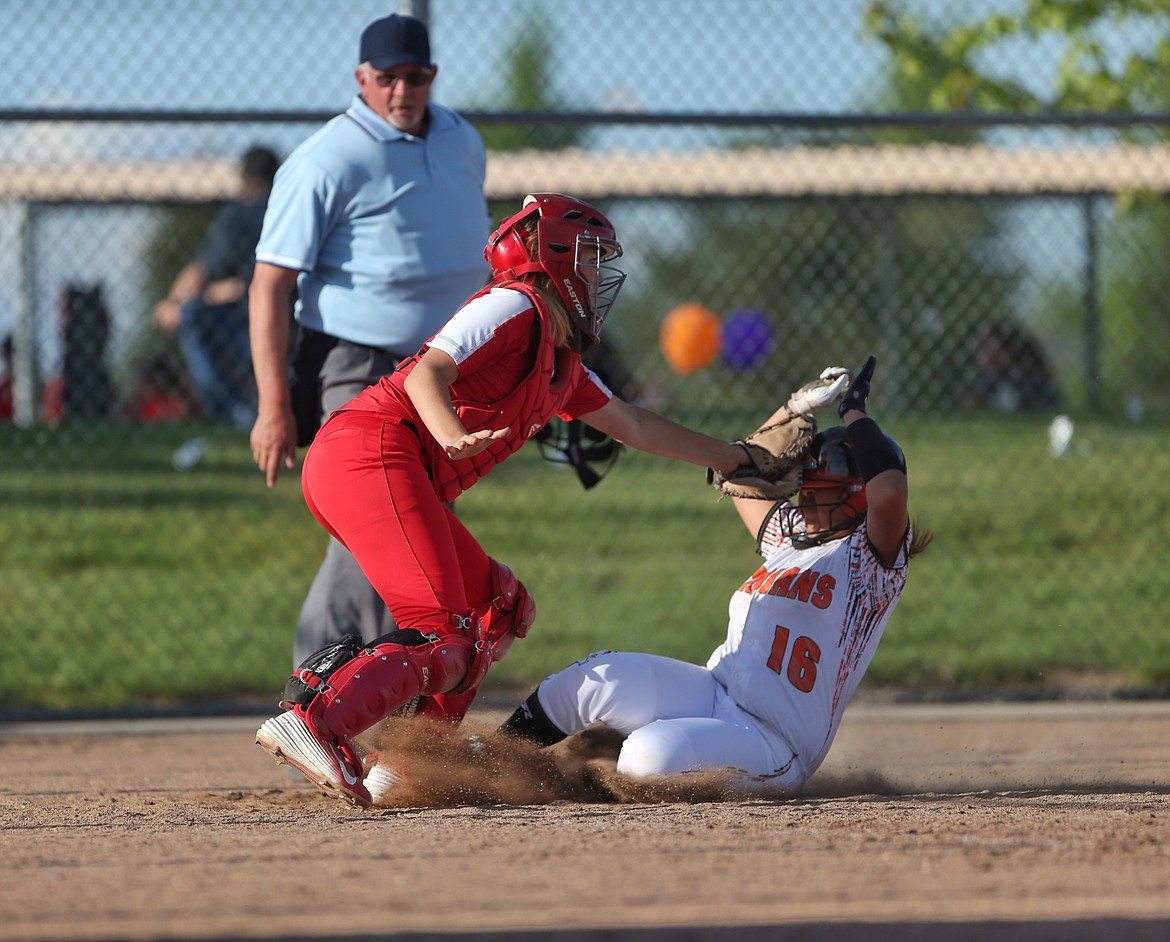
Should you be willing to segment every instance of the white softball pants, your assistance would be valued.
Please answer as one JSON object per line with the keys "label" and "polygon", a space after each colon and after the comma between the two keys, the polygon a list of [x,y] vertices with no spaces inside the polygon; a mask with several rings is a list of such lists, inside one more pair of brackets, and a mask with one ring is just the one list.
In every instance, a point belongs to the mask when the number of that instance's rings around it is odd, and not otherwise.
{"label": "white softball pants", "polygon": [[755,719],[738,707],[705,667],[665,657],[647,654],[604,651],[595,653],[546,678],[537,689],[539,701],[550,721],[569,735],[599,721],[627,736],[619,756],[617,772],[634,777],[673,776],[691,772],[733,772],[739,785],[785,790],[798,788],[803,778],[794,766],[792,752],[765,735]]}

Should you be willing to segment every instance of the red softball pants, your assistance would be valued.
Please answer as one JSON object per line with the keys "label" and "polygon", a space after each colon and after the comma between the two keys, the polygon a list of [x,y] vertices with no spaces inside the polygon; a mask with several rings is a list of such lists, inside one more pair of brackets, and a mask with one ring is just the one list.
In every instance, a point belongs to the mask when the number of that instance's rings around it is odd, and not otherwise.
{"label": "red softball pants", "polygon": [[423,465],[421,444],[417,433],[403,418],[356,410],[337,413],[326,422],[305,455],[302,471],[302,493],[311,512],[328,531],[349,549],[376,591],[386,603],[399,627],[447,635],[454,621],[486,605],[492,597],[491,562],[485,551],[451,510],[438,499]]}

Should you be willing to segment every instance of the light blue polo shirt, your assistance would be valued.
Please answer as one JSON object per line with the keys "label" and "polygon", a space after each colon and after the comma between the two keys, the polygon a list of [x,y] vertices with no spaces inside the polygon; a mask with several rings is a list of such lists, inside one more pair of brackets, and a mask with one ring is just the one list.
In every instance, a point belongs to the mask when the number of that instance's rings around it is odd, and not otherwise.
{"label": "light blue polo shirt", "polygon": [[425,138],[400,132],[355,96],[352,106],[294,149],[276,174],[255,259],[299,272],[296,316],[303,325],[334,337],[407,355],[415,352],[486,281],[488,269],[483,254],[490,228],[484,189],[486,153],[480,136],[470,124],[450,110],[429,104],[430,124]]}

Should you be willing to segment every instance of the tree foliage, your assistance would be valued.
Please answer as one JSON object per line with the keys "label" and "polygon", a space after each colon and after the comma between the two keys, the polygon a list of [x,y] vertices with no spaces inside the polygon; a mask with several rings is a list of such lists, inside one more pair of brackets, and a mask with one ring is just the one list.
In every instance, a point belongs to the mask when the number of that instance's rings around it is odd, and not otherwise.
{"label": "tree foliage", "polygon": [[[908,3],[874,2],[866,10],[866,29],[891,50],[898,84],[921,89],[926,110],[1024,115],[1082,113],[1154,115],[1170,106],[1170,5],[1163,0],[1023,0],[1014,12],[997,12],[962,22],[940,22],[910,8]],[[1135,396],[1166,405],[1170,372],[1165,307],[1169,277],[1160,261],[1170,249],[1170,208],[1163,194],[1127,192],[1116,195],[1112,225],[1102,232],[1097,292],[1101,319],[1097,380],[1107,406]],[[1035,319],[1076,331],[1085,317],[1083,271],[1071,272],[1065,285],[1047,293],[1046,310],[1034,312]],[[1166,136],[1164,124],[1155,123],[1113,130],[1115,138],[1146,141]],[[1054,62],[1049,73],[1039,65]]]}
{"label": "tree foliage", "polygon": [[[938,22],[910,11],[907,4],[883,0],[867,6],[866,31],[893,51],[897,72],[914,83],[931,76],[929,106],[936,111],[1017,113],[1096,111],[1118,113],[1139,112],[1164,105],[1170,98],[1170,7],[1162,0],[1025,0],[1015,12],[996,12],[966,22]],[[1004,61],[1012,62],[1010,51],[1024,43],[1056,49],[1056,68],[1049,86],[1037,88],[990,65],[993,51],[1004,53]]]}
{"label": "tree foliage", "polygon": [[[505,78],[503,94],[483,110],[524,113],[548,113],[560,110],[561,104],[552,86],[551,71],[554,61],[551,28],[543,16],[534,14],[511,48],[501,73]],[[550,151],[578,145],[581,133],[578,128],[549,123],[534,126],[527,123],[499,123],[479,128],[488,150],[497,152],[512,151],[528,148]]]}

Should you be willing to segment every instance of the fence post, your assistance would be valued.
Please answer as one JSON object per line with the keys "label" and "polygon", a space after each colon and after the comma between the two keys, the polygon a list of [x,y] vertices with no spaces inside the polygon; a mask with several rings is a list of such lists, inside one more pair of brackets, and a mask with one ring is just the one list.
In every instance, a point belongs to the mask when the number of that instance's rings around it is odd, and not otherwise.
{"label": "fence post", "polygon": [[399,0],[399,10],[401,14],[413,16],[429,26],[429,4],[428,0]]}
{"label": "fence post", "polygon": [[19,255],[15,296],[15,320],[12,341],[12,364],[13,422],[19,427],[30,427],[36,423],[37,385],[37,365],[36,336],[33,311],[34,259],[33,236],[33,211],[29,200],[19,199],[14,204]]}
{"label": "fence post", "polygon": [[1100,369],[1100,356],[1101,328],[1099,302],[1099,254],[1097,224],[1095,208],[1095,195],[1089,194],[1082,200],[1082,208],[1084,223],[1085,250],[1084,291],[1084,358],[1087,406],[1091,412],[1101,412],[1102,404]]}

